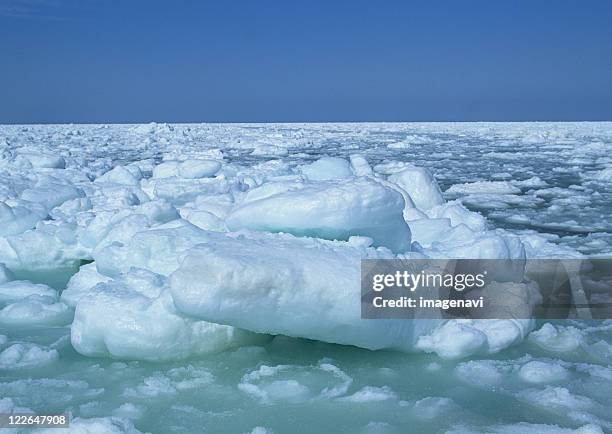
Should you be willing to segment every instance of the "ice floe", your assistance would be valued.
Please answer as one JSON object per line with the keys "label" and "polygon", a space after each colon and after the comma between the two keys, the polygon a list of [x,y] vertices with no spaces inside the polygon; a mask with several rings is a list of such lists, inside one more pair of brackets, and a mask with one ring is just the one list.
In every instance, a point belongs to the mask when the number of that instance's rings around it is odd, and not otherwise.
{"label": "ice floe", "polygon": [[163,277],[146,270],[131,269],[122,279],[98,283],[91,287],[88,293],[77,300],[75,316],[71,329],[72,344],[77,351],[87,356],[111,356],[124,359],[134,359],[158,361],[185,358],[189,356],[221,351],[232,347],[263,342],[265,338],[228,326],[192,320],[177,313]]}
{"label": "ice floe", "polygon": [[47,349],[34,344],[23,344],[17,343],[8,347],[0,352],[0,369],[16,369],[35,368],[47,365],[59,359],[59,355],[56,349]]}
{"label": "ice floe", "polygon": [[404,200],[400,194],[371,179],[364,177],[340,182],[326,181],[313,183],[291,182],[268,183],[249,191],[242,202],[228,216],[226,223],[230,230],[238,230],[243,228],[271,232],[285,232],[300,236],[307,236],[333,240],[346,240],[353,235],[370,236],[377,245],[386,246],[397,252],[407,251],[410,247],[410,230],[403,218]]}

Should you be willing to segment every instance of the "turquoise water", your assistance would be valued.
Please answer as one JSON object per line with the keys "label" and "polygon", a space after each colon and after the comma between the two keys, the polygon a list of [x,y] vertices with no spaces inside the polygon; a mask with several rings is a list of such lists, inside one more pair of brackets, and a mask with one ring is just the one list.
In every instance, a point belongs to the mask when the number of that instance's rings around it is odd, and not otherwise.
{"label": "turquoise water", "polygon": [[[68,410],[82,418],[129,414],[140,430],[154,432],[248,432],[256,426],[262,426],[277,432],[439,432],[462,426],[478,430],[495,425],[525,422],[573,427],[581,426],[590,419],[610,428],[611,385],[610,350],[592,345],[602,340],[609,343],[612,338],[612,323],[605,330],[584,331],[584,347],[571,352],[554,352],[529,340],[494,357],[475,358],[471,360],[496,363],[500,382],[491,383],[491,373],[474,368],[466,370],[466,361],[444,361],[435,356],[420,354],[409,355],[382,351],[376,352],[306,340],[277,337],[265,346],[249,347],[210,356],[173,363],[124,362],[84,358],[73,351],[68,340],[68,329],[58,329],[13,333],[11,339],[54,345],[60,349],[60,360],[43,368],[2,373],[0,389],[3,396],[11,396],[21,404],[39,412],[62,412]],[[548,385],[566,388],[577,396],[589,396],[602,406],[585,412],[583,423],[565,407],[548,407],[549,402],[529,402],[519,395],[521,391],[542,386],[521,382],[516,371],[530,360],[542,360],[565,366],[569,373],[568,379]],[[263,365],[287,367],[272,377],[253,382],[262,389],[274,382],[292,380],[304,385],[304,390],[285,387],[271,394],[268,401],[238,389],[245,375]],[[345,387],[347,392],[334,397],[321,396],[324,388]],[[607,376],[603,378],[585,368],[585,363],[606,368]],[[332,374],[319,368],[322,363],[333,365],[345,375]],[[375,388],[368,397],[347,399],[366,387]]]}

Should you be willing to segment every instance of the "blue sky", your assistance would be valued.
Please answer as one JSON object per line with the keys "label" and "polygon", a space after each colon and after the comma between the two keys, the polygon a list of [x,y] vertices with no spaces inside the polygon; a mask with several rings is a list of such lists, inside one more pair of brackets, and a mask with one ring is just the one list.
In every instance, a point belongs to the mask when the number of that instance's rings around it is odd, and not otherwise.
{"label": "blue sky", "polygon": [[396,1],[295,1],[241,0],[220,2],[175,0],[0,0],[0,123],[110,122],[307,121],[549,120],[612,120],[612,1],[491,1],[464,0]]}

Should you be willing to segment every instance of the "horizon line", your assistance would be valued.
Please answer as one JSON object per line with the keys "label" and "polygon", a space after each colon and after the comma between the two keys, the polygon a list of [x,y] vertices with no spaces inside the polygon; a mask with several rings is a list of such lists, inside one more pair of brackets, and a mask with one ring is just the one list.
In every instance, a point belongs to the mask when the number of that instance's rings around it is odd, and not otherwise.
{"label": "horizon line", "polygon": [[380,123],[393,123],[397,124],[406,123],[605,123],[612,122],[612,119],[602,120],[585,119],[569,120],[551,120],[546,120],[400,120],[389,120],[391,121],[379,120],[339,121],[338,120],[312,121],[167,121],[157,120],[134,122],[125,121],[119,122],[30,122],[0,123],[0,126],[41,126],[64,125],[135,125],[158,124],[175,124],[179,125],[198,124],[285,124],[357,124]]}

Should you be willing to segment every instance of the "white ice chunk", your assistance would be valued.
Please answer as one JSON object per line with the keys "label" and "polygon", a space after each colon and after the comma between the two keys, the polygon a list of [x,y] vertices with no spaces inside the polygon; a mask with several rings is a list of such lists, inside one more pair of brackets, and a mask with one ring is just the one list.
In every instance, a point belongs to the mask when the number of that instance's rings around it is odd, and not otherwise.
{"label": "white ice chunk", "polygon": [[316,181],[321,181],[345,178],[352,176],[352,173],[348,163],[345,159],[336,157],[324,157],[310,164],[301,166],[300,165],[300,170],[309,180]]}
{"label": "white ice chunk", "polygon": [[178,175],[184,178],[194,179],[214,176],[221,168],[221,163],[214,160],[186,160],[178,165]]}
{"label": "white ice chunk", "polygon": [[[504,259],[509,261],[504,263],[500,261],[495,264],[495,270],[498,277],[502,275],[513,276],[520,272],[521,276],[524,271],[518,266],[522,266],[526,256],[525,250],[523,245],[518,238],[510,236],[504,233],[487,232],[474,235],[473,233],[462,225],[453,228],[449,234],[448,238],[439,242],[432,243],[432,249],[428,254],[433,257],[464,258],[473,259],[477,258],[484,259]],[[502,281],[514,280],[508,276]],[[461,230],[462,226],[466,230]]]}
{"label": "white ice chunk", "polygon": [[221,169],[221,163],[218,161],[206,159],[193,159],[189,160],[181,161],[172,160],[166,161],[156,166],[153,170],[153,178],[159,178],[180,177],[190,179],[194,179],[214,176]]}
{"label": "white ice chunk", "polygon": [[164,178],[173,177],[178,175],[178,171],[179,163],[178,161],[174,161],[165,161],[158,165],[154,167],[153,172],[153,178]]}
{"label": "white ice chunk", "polygon": [[89,197],[83,197],[69,200],[51,210],[49,214],[53,219],[58,220],[62,220],[69,221],[79,217],[78,215],[92,209],[92,203]]}
{"label": "white ice chunk", "polygon": [[188,202],[195,200],[198,196],[207,194],[212,195],[218,195],[228,193],[234,186],[221,176],[214,178],[210,178],[190,179],[174,177],[169,178],[153,179],[149,187],[155,197],[164,199],[173,204],[182,205]]}
{"label": "white ice chunk", "polygon": [[185,212],[184,217],[189,222],[202,229],[207,230],[221,232],[225,232],[228,230],[224,220],[221,219],[212,213],[207,211],[201,210],[194,210]]}
{"label": "white ice chunk", "polygon": [[112,169],[96,179],[95,182],[98,183],[110,183],[126,185],[138,186],[141,178],[142,180],[142,175],[138,167],[132,166],[132,170],[128,170],[128,168],[121,166],[117,166]]}
{"label": "white ice chunk", "polygon": [[0,312],[0,325],[13,328],[33,328],[59,326],[67,325],[71,322],[73,313],[69,306],[61,302],[55,302],[47,297],[31,296],[25,299],[6,305]]}
{"label": "white ice chunk", "polygon": [[426,211],[435,206],[443,204],[444,202],[440,188],[430,172],[426,168],[418,167],[410,167],[393,174],[389,177],[389,181],[395,184],[407,192],[417,208],[421,210]]}
{"label": "white ice chunk", "polygon": [[310,338],[328,342],[355,345],[370,349],[393,348],[408,351],[413,349],[416,338],[436,325],[436,321],[401,321],[387,320],[365,321],[361,318],[360,303],[360,258],[393,258],[389,252],[360,247],[347,243],[295,237],[287,234],[244,233],[231,236],[216,233],[207,243],[196,246],[188,251],[180,267],[171,277],[171,291],[177,308],[188,315],[223,324],[228,324],[258,332]]}
{"label": "white ice chunk", "polygon": [[450,411],[460,408],[452,399],[444,397],[426,397],[415,402],[412,408],[412,412],[416,418],[424,420],[433,420],[448,414]]}
{"label": "white ice chunk", "polygon": [[209,241],[211,233],[203,230],[182,219],[178,219],[152,229],[140,231],[122,245],[113,244],[95,252],[94,257],[98,271],[107,276],[116,277],[122,273],[126,273],[133,267],[145,269],[163,275],[168,275],[177,269],[185,253],[192,247],[199,243],[205,243]]}
{"label": "white ice chunk", "polygon": [[117,221],[112,225],[108,227],[108,231],[102,239],[97,244],[94,251],[94,256],[96,251],[113,244],[126,244],[136,233],[141,231],[149,226],[149,220],[144,214],[132,214]]}
{"label": "white ice chunk", "polygon": [[59,355],[56,349],[47,349],[36,344],[24,343],[16,343],[0,352],[0,369],[24,369],[35,368],[47,365],[59,359]]}
{"label": "white ice chunk", "polygon": [[517,393],[518,398],[534,406],[563,412],[581,410],[588,410],[592,408],[596,405],[595,401],[586,396],[576,395],[572,393],[565,387],[558,387],[548,386],[543,389],[529,389],[523,390]]}
{"label": "white ice chunk", "polygon": [[181,214],[185,211],[206,211],[221,219],[225,219],[235,204],[234,198],[232,194],[226,193],[228,194],[222,194],[206,195],[202,194],[197,196],[194,202],[189,203],[185,207],[181,208]]}
{"label": "white ice chunk", "polygon": [[366,386],[353,394],[349,396],[342,398],[343,401],[354,403],[367,403],[378,402],[397,399],[397,395],[390,387],[386,386],[378,387],[370,386]]}
{"label": "white ice chunk", "polygon": [[35,187],[24,190],[20,199],[43,205],[48,210],[49,210],[69,200],[84,196],[83,191],[69,184],[62,184],[47,180],[42,180],[37,183]]}
{"label": "white ice chunk", "polygon": [[89,258],[89,253],[78,244],[73,229],[63,226],[50,225],[31,231],[27,231],[21,234],[4,238],[0,237],[0,262],[4,263],[8,269],[14,272],[20,271],[27,273],[34,271],[46,271],[60,269],[70,269],[76,266],[81,259]]}
{"label": "white ice chunk", "polygon": [[136,207],[135,212],[144,214],[148,219],[150,225],[154,225],[163,224],[179,218],[180,216],[176,208],[168,202],[164,200],[151,200]]}
{"label": "white ice chunk", "polygon": [[66,288],[61,295],[61,300],[70,306],[75,307],[80,299],[88,294],[93,287],[99,283],[103,283],[112,280],[110,277],[105,276],[98,272],[95,263],[90,263],[80,267],[78,272],[72,276],[68,283]]}
{"label": "white ice chunk", "polygon": [[189,364],[190,365],[173,368],[165,372],[156,372],[152,375],[147,377],[137,386],[128,388],[124,391],[123,395],[129,398],[145,399],[159,397],[165,395],[170,396],[175,395],[182,391],[198,389],[211,385],[214,381],[214,377],[209,370],[193,366]]}
{"label": "white ice chunk", "polygon": [[446,218],[432,219],[422,218],[408,221],[412,236],[412,240],[417,242],[424,247],[430,247],[432,243],[441,240],[451,229],[451,223],[450,219]]}
{"label": "white ice chunk", "polygon": [[558,363],[543,361],[533,360],[521,366],[518,374],[520,379],[528,383],[539,384],[552,383],[566,380],[569,376],[568,370]]}
{"label": "white ice chunk", "polygon": [[453,359],[465,357],[477,353],[481,353],[485,351],[487,343],[487,337],[483,332],[471,326],[455,320],[451,320],[438,327],[430,334],[422,336],[418,339],[417,347],[423,351],[428,352],[434,352],[439,356],[446,359]]}
{"label": "white ice chunk", "polygon": [[362,155],[358,154],[352,154],[350,157],[350,162],[351,168],[355,176],[366,176],[373,175],[373,171],[371,167],[367,161]]}
{"label": "white ice chunk", "polygon": [[442,205],[436,206],[428,210],[428,215],[432,218],[449,218],[452,226],[463,224],[475,232],[483,232],[486,228],[486,221],[483,216],[478,213],[470,211],[457,201],[452,201]]}
{"label": "white ice chunk", "polygon": [[101,184],[93,183],[94,193],[90,195],[90,199],[94,208],[98,209],[115,210],[119,210],[144,203],[150,200],[149,196],[140,188],[136,186],[117,184]]}
{"label": "white ice chunk", "polygon": [[221,351],[234,346],[246,345],[261,341],[262,337],[227,326],[189,319],[177,313],[169,293],[164,288],[164,282],[162,278],[144,270],[133,270],[122,280],[98,284],[86,295],[81,297],[78,302],[71,330],[71,342],[76,351],[86,356],[109,356],[126,359],[157,361],[180,359],[195,355]]}
{"label": "white ice chunk", "polygon": [[264,404],[269,404],[281,402],[286,402],[295,404],[305,402],[313,399],[332,398],[345,394],[352,383],[353,379],[336,366],[329,363],[320,362],[314,366],[282,365],[272,366],[262,365],[258,369],[245,374],[238,385],[238,389],[257,399]]}
{"label": "white ice chunk", "polygon": [[503,379],[503,373],[494,360],[473,360],[461,363],[455,368],[455,374],[463,381],[474,386],[487,388],[499,385]]}
{"label": "white ice chunk", "polygon": [[43,219],[45,215],[38,212],[33,212],[23,206],[10,206],[4,202],[0,202],[0,236],[14,235],[19,234],[29,229],[34,228],[37,222]]}
{"label": "white ice chunk", "polygon": [[15,302],[26,298],[33,295],[50,298],[52,300],[57,299],[57,291],[45,285],[41,284],[35,284],[28,281],[11,281],[11,282],[0,284],[0,304]]}
{"label": "white ice chunk", "polygon": [[536,176],[520,181],[512,181],[513,184],[520,187],[529,188],[537,188],[544,187],[548,186],[548,183],[537,176]]}
{"label": "white ice chunk", "polygon": [[466,357],[475,354],[486,354],[496,353],[523,340],[526,335],[533,327],[535,321],[529,320],[489,319],[481,320],[466,320],[452,319],[439,326],[430,333],[419,338],[416,347],[426,352],[434,352],[439,356],[446,359],[454,359]]}
{"label": "white ice chunk", "polygon": [[[339,182],[330,181],[302,184],[275,183],[271,185],[266,184],[248,193],[243,203],[231,212],[226,221],[228,228],[234,230],[245,228],[259,231],[291,233],[298,236],[307,236],[333,240],[346,240],[352,235],[370,236],[378,246],[385,246],[395,251],[408,251],[410,244],[410,230],[403,218],[404,201],[401,194],[369,178],[358,178]],[[281,192],[270,194],[273,187],[277,187]]]}
{"label": "white ice chunk", "polygon": [[532,332],[529,336],[529,340],[544,349],[548,351],[557,353],[570,352],[574,351],[579,348],[584,339],[582,332],[577,328],[570,326],[555,326],[549,323],[545,323],[539,330]]}

